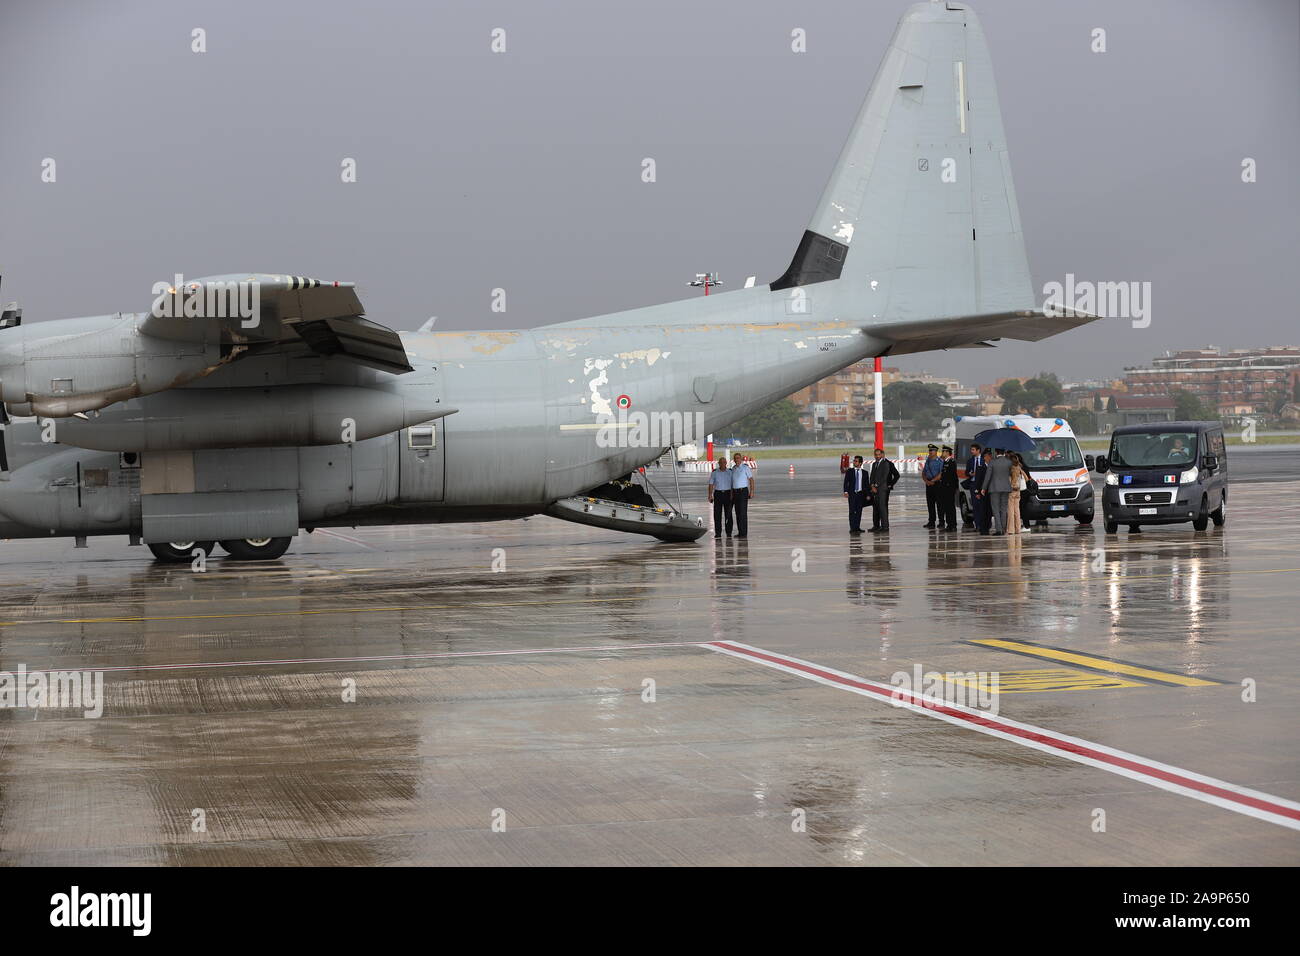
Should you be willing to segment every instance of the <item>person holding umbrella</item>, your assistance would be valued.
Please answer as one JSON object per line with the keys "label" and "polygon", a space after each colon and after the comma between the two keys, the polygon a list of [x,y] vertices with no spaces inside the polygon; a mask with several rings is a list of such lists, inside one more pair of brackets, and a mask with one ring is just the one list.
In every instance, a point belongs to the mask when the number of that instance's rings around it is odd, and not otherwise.
{"label": "person holding umbrella", "polygon": [[[984,477],[982,485],[990,488],[985,497],[990,506],[999,512],[1001,520],[995,524],[995,534],[1006,534],[1008,529],[1007,521],[1009,501],[1013,486],[1010,475],[1011,459],[1003,456],[1015,452],[1023,454],[1034,451],[1036,447],[1032,438],[1019,428],[1009,427],[983,430],[974,437],[987,448],[991,446],[999,449],[996,480],[990,475]],[[1021,464],[1027,484],[1030,477],[1021,458]],[[1018,512],[1013,514],[1018,527],[1021,523],[1021,516]],[[992,484],[995,480],[997,487],[995,491]]]}
{"label": "person holding umbrella", "polygon": [[[990,463],[985,473],[982,487],[988,499],[993,522],[993,535],[1000,536],[1007,534],[1009,497],[1013,487],[1011,479],[1013,468],[1012,460],[1006,451],[999,448],[996,456]],[[1019,514],[1015,518],[1019,525]]]}

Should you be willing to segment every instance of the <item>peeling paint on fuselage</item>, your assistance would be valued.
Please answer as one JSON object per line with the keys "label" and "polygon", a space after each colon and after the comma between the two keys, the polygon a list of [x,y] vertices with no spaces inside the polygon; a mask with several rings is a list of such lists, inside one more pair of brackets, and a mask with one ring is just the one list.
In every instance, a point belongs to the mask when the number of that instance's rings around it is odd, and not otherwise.
{"label": "peeling paint on fuselage", "polygon": [[[797,321],[784,314],[785,298],[768,296],[774,315],[739,321],[606,326],[562,325],[521,332],[512,342],[488,353],[474,350],[489,334],[473,339],[464,334],[402,335],[410,353],[441,361],[447,373],[444,402],[460,410],[445,420],[447,466],[446,507],[522,506],[530,503],[495,485],[494,471],[537,471],[527,487],[539,487],[536,504],[582,492],[659,458],[662,448],[602,447],[597,440],[601,418],[618,415],[614,398],[625,395],[632,410],[648,413],[703,414],[705,427],[714,431],[861,358],[885,345],[860,332],[854,323],[820,315]],[[699,402],[691,383],[704,374],[716,379],[712,401]],[[470,436],[477,461],[460,461]]]}

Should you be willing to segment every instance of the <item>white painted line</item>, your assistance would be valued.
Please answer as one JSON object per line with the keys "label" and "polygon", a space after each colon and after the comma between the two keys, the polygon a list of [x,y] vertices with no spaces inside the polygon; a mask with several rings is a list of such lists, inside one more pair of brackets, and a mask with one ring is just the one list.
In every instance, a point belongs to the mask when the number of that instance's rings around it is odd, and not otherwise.
{"label": "white painted line", "polygon": [[[706,641],[672,642],[536,648],[389,655],[277,659],[100,666],[84,663],[77,669],[90,671],[111,672],[289,665],[389,662],[504,656],[616,651],[644,649],[704,646]],[[65,664],[61,669],[69,669]]]}
{"label": "white painted line", "polygon": [[869,680],[817,664],[737,642],[723,641],[708,642],[705,646],[731,656],[755,662],[803,678],[868,697],[882,699],[906,709],[1144,783],[1278,825],[1300,831],[1300,803],[1264,793],[1071,736],[1064,735],[960,705],[937,702],[898,687]]}

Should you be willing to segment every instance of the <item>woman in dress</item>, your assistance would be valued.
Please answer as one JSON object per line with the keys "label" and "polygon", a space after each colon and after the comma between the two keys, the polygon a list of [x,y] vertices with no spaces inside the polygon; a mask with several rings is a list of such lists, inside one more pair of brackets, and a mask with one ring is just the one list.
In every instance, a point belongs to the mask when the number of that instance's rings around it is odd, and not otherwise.
{"label": "woman in dress", "polygon": [[1020,502],[1021,492],[1027,482],[1028,472],[1019,453],[1011,453],[1012,465],[1010,478],[1011,488],[1008,500],[1007,512],[1008,516],[1007,527],[1007,534],[1021,534],[1023,519],[1020,508]]}

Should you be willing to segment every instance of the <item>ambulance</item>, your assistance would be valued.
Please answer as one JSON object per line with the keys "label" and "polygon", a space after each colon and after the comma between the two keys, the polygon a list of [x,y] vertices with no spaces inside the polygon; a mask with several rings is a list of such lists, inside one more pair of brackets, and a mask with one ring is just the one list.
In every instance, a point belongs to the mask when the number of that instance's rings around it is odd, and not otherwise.
{"label": "ambulance", "polygon": [[1023,432],[1034,441],[1034,451],[1020,454],[1036,484],[1037,491],[1021,491],[1021,514],[1026,521],[1033,522],[1054,518],[1072,517],[1081,524],[1091,524],[1095,513],[1095,499],[1090,473],[1095,464],[1093,455],[1083,456],[1069,422],[1061,418],[1038,418],[1022,414],[1010,416],[963,416],[956,419],[954,449],[958,466],[960,508],[965,525],[973,526],[974,516],[969,491],[961,485],[967,478],[966,468],[972,442],[978,433],[994,428],[1014,428]]}

